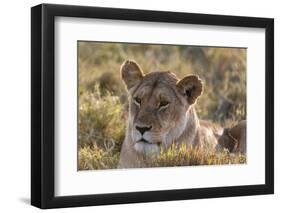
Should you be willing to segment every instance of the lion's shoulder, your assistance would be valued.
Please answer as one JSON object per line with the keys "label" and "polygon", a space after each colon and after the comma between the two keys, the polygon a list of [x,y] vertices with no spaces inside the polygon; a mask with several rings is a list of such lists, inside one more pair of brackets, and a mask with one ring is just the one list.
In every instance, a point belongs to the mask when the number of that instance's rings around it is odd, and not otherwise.
{"label": "lion's shoulder", "polygon": [[206,120],[200,120],[199,123],[200,121],[200,126],[203,127],[204,127],[211,130],[216,137],[218,137],[223,134],[223,128],[219,125],[210,121]]}

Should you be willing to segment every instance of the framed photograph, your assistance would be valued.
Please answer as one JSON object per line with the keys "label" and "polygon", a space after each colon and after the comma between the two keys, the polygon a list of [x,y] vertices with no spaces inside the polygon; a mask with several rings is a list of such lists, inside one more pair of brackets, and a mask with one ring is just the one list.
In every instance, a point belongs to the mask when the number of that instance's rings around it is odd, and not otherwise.
{"label": "framed photograph", "polygon": [[269,18],[246,17],[108,8],[43,4],[31,8],[31,108],[32,112],[31,163],[31,204],[40,208],[52,208],[190,199],[267,194],[274,193],[274,20]]}

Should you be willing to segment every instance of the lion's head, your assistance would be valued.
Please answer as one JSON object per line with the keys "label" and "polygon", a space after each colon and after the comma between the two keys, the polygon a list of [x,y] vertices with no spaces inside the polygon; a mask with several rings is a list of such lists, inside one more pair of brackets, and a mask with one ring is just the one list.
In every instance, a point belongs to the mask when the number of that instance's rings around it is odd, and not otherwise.
{"label": "lion's head", "polygon": [[152,72],[145,75],[138,64],[136,62],[127,60],[121,65],[121,76],[128,90],[129,96],[129,126],[127,134],[131,137],[135,151],[142,154],[147,154],[151,152],[158,153],[161,145],[166,148],[175,140],[181,136],[186,127],[186,124],[189,118],[187,113],[191,107],[202,93],[203,86],[201,80],[195,75],[189,75],[180,80],[172,72]]}

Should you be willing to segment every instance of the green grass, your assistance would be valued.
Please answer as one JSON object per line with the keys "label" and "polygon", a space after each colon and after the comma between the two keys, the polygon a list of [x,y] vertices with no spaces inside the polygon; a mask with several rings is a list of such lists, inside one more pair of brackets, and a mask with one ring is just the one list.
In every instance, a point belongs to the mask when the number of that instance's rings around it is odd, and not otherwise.
{"label": "green grass", "polygon": [[[100,169],[109,169],[116,168],[119,160],[121,145],[124,139],[128,115],[128,110],[127,94],[119,73],[120,66],[125,59],[132,59],[137,61],[146,73],[153,71],[171,71],[181,78],[188,74],[198,74],[204,83],[204,92],[197,102],[196,109],[200,119],[211,120],[225,127],[229,127],[241,120],[246,118],[246,50],[231,48],[209,48],[182,46],[148,45],[104,43],[86,42],[79,42],[78,56],[79,78],[79,117],[78,164],[79,170]],[[186,147],[179,153],[175,153],[171,150],[169,156],[163,152],[150,166],[208,165],[215,164],[246,163],[246,156],[238,154],[234,155],[224,151],[217,153],[191,147]]]}

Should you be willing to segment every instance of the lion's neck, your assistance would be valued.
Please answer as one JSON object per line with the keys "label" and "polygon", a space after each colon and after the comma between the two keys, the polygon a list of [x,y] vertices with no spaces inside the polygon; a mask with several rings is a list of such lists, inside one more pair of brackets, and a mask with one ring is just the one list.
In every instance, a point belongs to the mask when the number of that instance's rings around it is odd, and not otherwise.
{"label": "lion's neck", "polygon": [[185,129],[175,142],[178,143],[183,143],[188,145],[190,144],[194,145],[198,130],[200,126],[199,120],[196,112],[194,108],[192,106],[187,113],[186,118],[187,116],[186,122]]}

